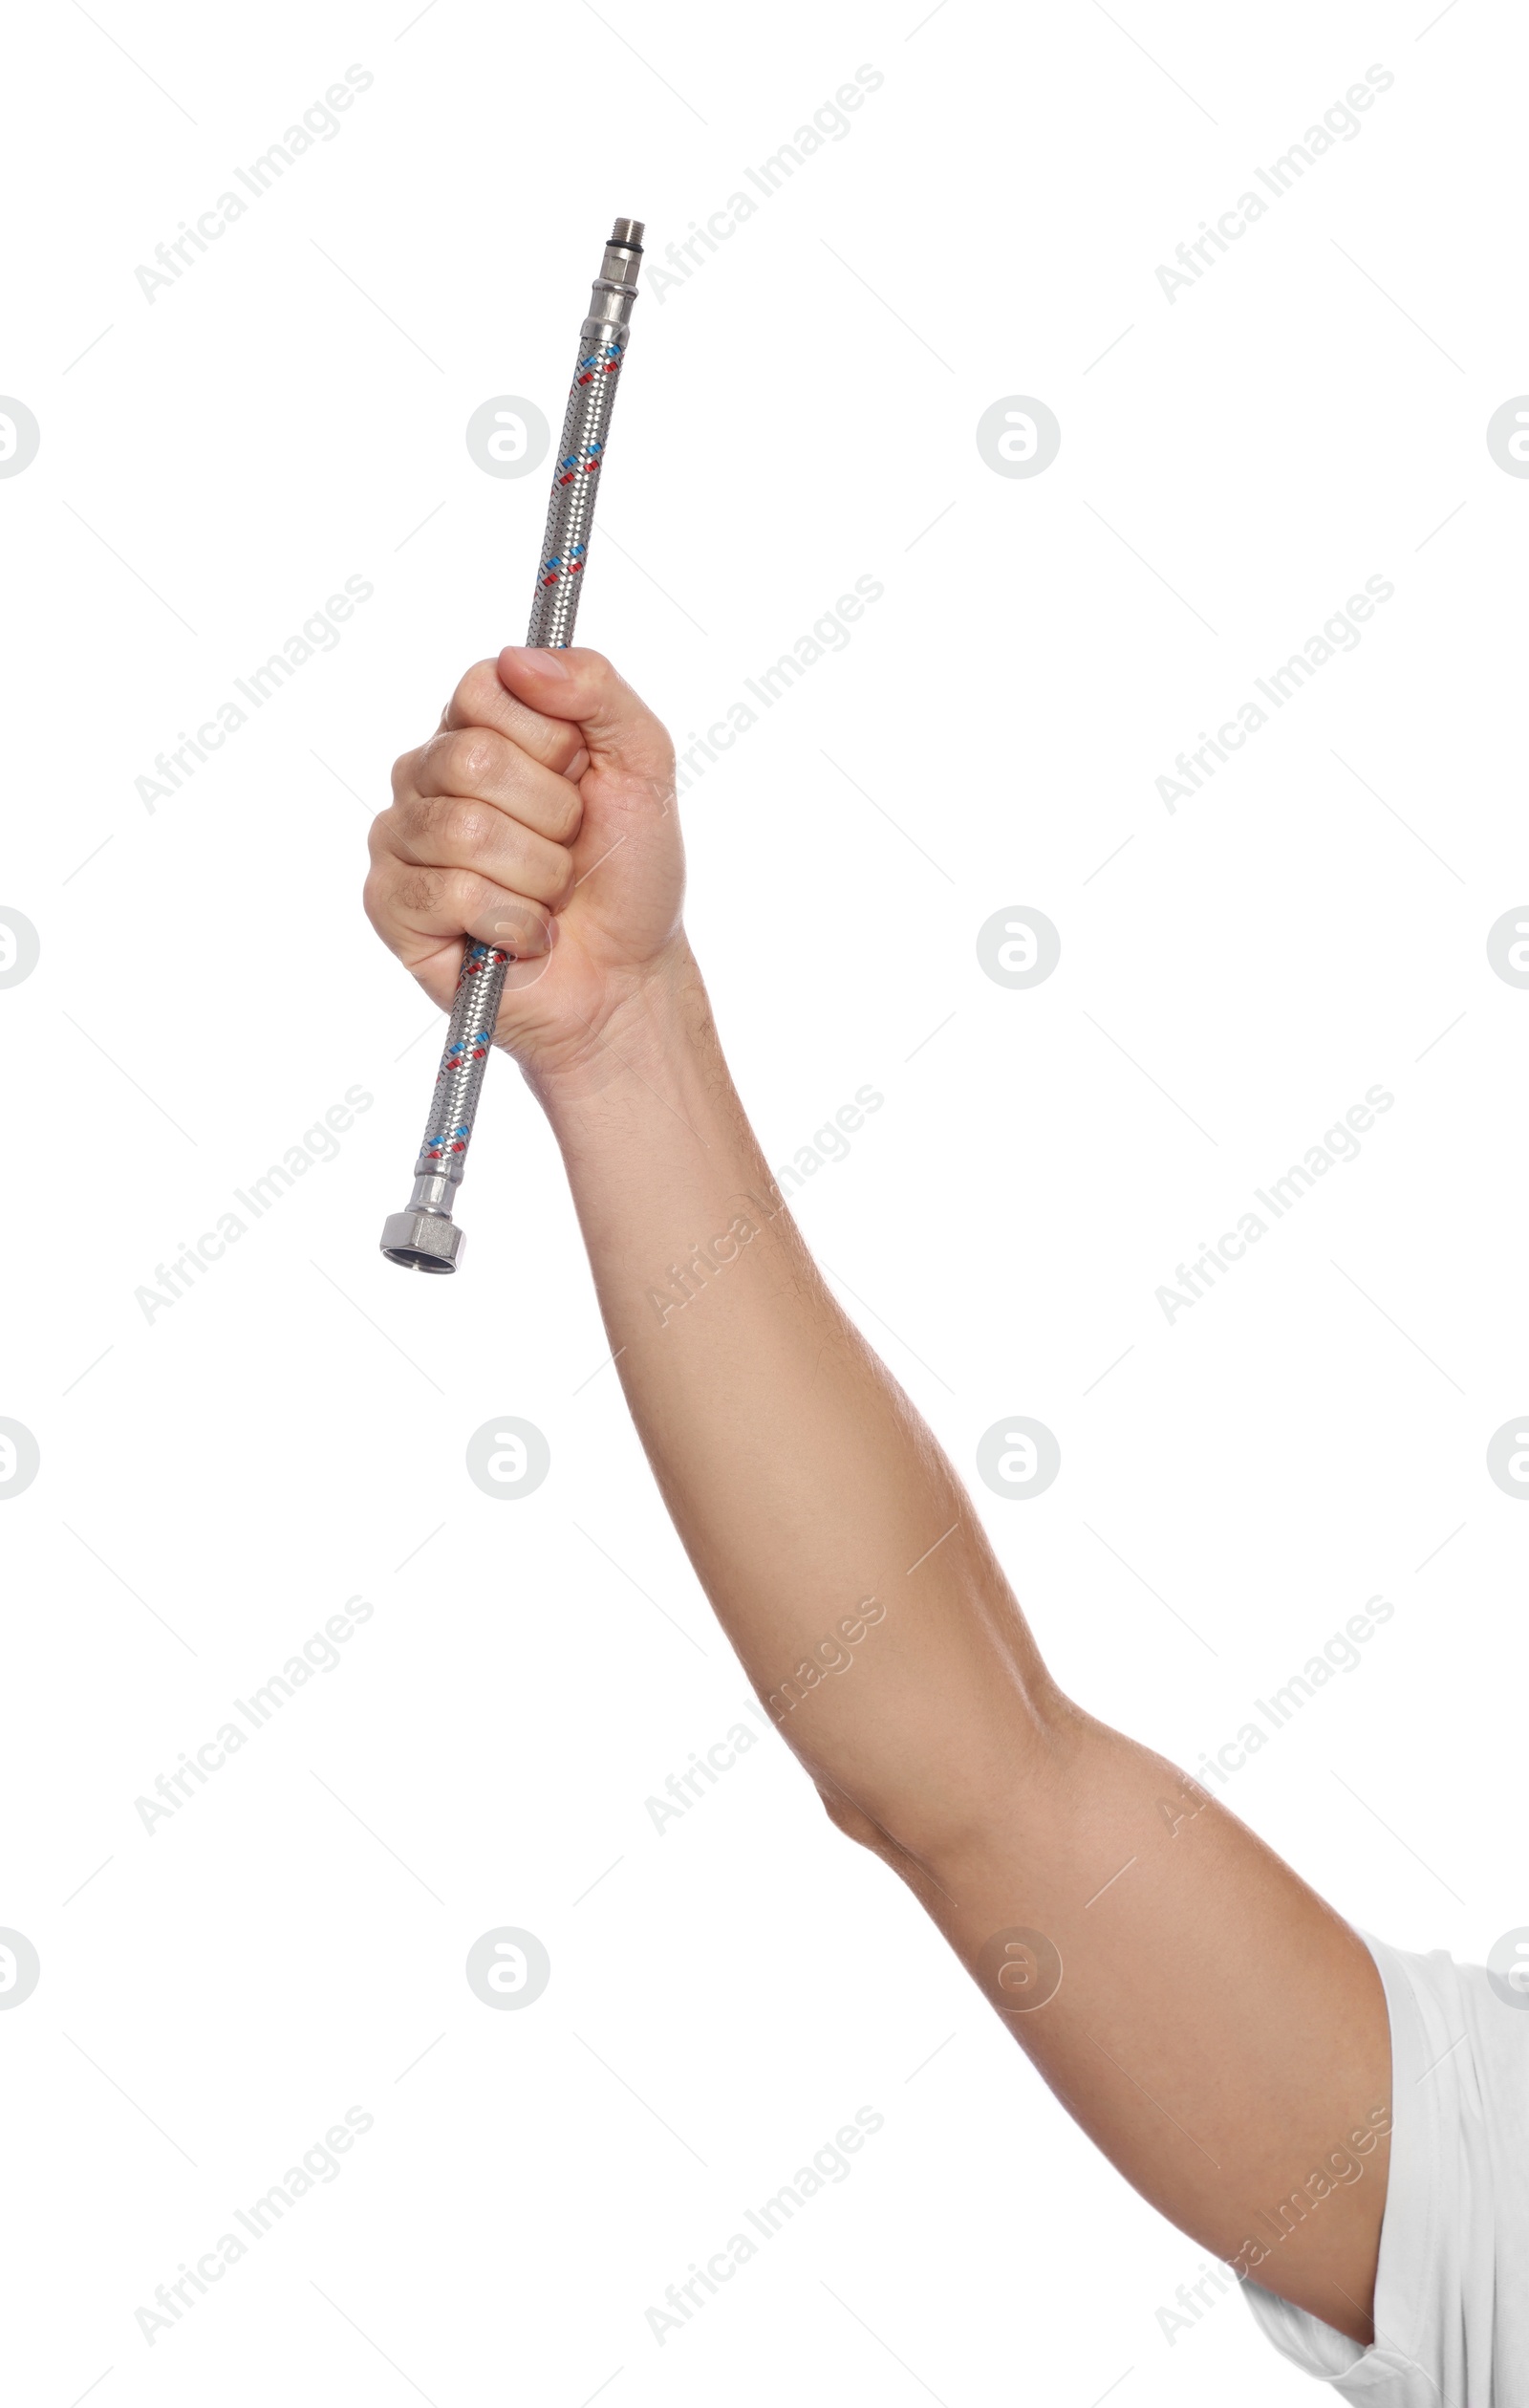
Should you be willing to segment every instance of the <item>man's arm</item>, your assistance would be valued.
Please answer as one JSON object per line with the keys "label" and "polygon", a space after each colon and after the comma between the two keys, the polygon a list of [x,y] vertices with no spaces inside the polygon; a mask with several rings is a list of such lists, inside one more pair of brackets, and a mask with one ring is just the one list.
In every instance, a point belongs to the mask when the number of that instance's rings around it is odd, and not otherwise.
{"label": "man's arm", "polygon": [[[1355,1934],[1248,1830],[1163,1759],[1088,1717],[1052,1682],[970,1502],[928,1427],[828,1291],[774,1186],[726,1071],[700,978],[678,926],[678,857],[663,733],[597,655],[502,655],[492,692],[484,682],[447,709],[493,713],[489,766],[457,747],[448,796],[430,795],[448,765],[411,754],[368,901],[387,940],[409,959],[397,895],[423,891],[450,940],[505,926],[527,895],[560,922],[544,972],[511,998],[500,1029],[547,1111],[563,1152],[620,1378],[669,1511],[729,1641],[839,1827],[891,1862],[957,1949],[1054,2091],[1125,2177],[1195,2241],[1356,2339],[1367,2342],[1386,2177],[1390,2058],[1384,1996],[1369,1955]],[[580,793],[566,829],[568,880],[513,881],[550,790],[528,772],[537,774]],[[400,859],[508,896],[475,908],[388,864]],[[466,864],[441,842],[452,820]]]}

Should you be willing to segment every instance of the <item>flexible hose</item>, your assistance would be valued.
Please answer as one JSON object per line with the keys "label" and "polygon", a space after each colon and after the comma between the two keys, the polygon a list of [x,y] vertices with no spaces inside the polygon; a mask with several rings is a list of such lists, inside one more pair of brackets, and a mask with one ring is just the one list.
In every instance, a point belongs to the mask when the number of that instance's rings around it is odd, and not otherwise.
{"label": "flexible hose", "polygon": [[[583,327],[557,454],[527,643],[563,649],[571,644],[616,389],[625,354],[641,252],[642,225],[638,221],[616,219]],[[471,942],[464,949],[427,1125],[415,1166],[415,1188],[407,1213],[390,1216],[380,1244],[388,1258],[408,1268],[451,1271],[461,1258],[462,1235],[450,1219],[455,1189],[463,1178],[511,952],[498,945]]]}

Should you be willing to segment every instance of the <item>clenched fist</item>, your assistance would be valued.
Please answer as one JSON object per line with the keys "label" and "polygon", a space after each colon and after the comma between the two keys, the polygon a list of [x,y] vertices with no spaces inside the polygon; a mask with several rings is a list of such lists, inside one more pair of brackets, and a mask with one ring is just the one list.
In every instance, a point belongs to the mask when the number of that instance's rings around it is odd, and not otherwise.
{"label": "clenched fist", "polygon": [[378,934],[443,1009],[451,1005],[464,937],[512,953],[494,1037],[533,1078],[577,1069],[597,1056],[612,1018],[682,949],[683,855],[675,802],[673,748],[664,729],[603,657],[581,647],[559,651],[512,646],[465,673],[431,739],[393,767],[394,803],[373,823],[364,906]]}

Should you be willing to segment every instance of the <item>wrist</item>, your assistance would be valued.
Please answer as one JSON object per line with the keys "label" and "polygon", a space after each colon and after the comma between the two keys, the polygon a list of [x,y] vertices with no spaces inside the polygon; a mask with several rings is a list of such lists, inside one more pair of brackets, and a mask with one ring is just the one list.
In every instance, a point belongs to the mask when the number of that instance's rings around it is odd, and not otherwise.
{"label": "wrist", "polygon": [[521,1063],[524,1076],[560,1139],[571,1121],[584,1121],[586,1106],[673,1073],[686,1056],[716,1055],[717,1046],[709,1001],[699,966],[682,932],[651,962],[628,976],[596,1025],[557,1054]]}

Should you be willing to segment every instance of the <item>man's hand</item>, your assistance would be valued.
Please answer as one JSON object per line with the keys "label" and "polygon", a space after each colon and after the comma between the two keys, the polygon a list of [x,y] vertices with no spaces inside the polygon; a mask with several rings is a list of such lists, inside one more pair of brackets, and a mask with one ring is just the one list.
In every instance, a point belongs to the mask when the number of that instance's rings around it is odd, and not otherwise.
{"label": "man's hand", "polygon": [[512,954],[495,1036],[532,1077],[579,1070],[596,1059],[612,1019],[671,961],[682,954],[683,855],[675,802],[673,749],[666,732],[602,656],[588,650],[508,647],[464,675],[430,739],[393,767],[394,803],[373,823],[365,907],[376,929],[440,1006],[450,1009],[464,938],[504,946]]}

